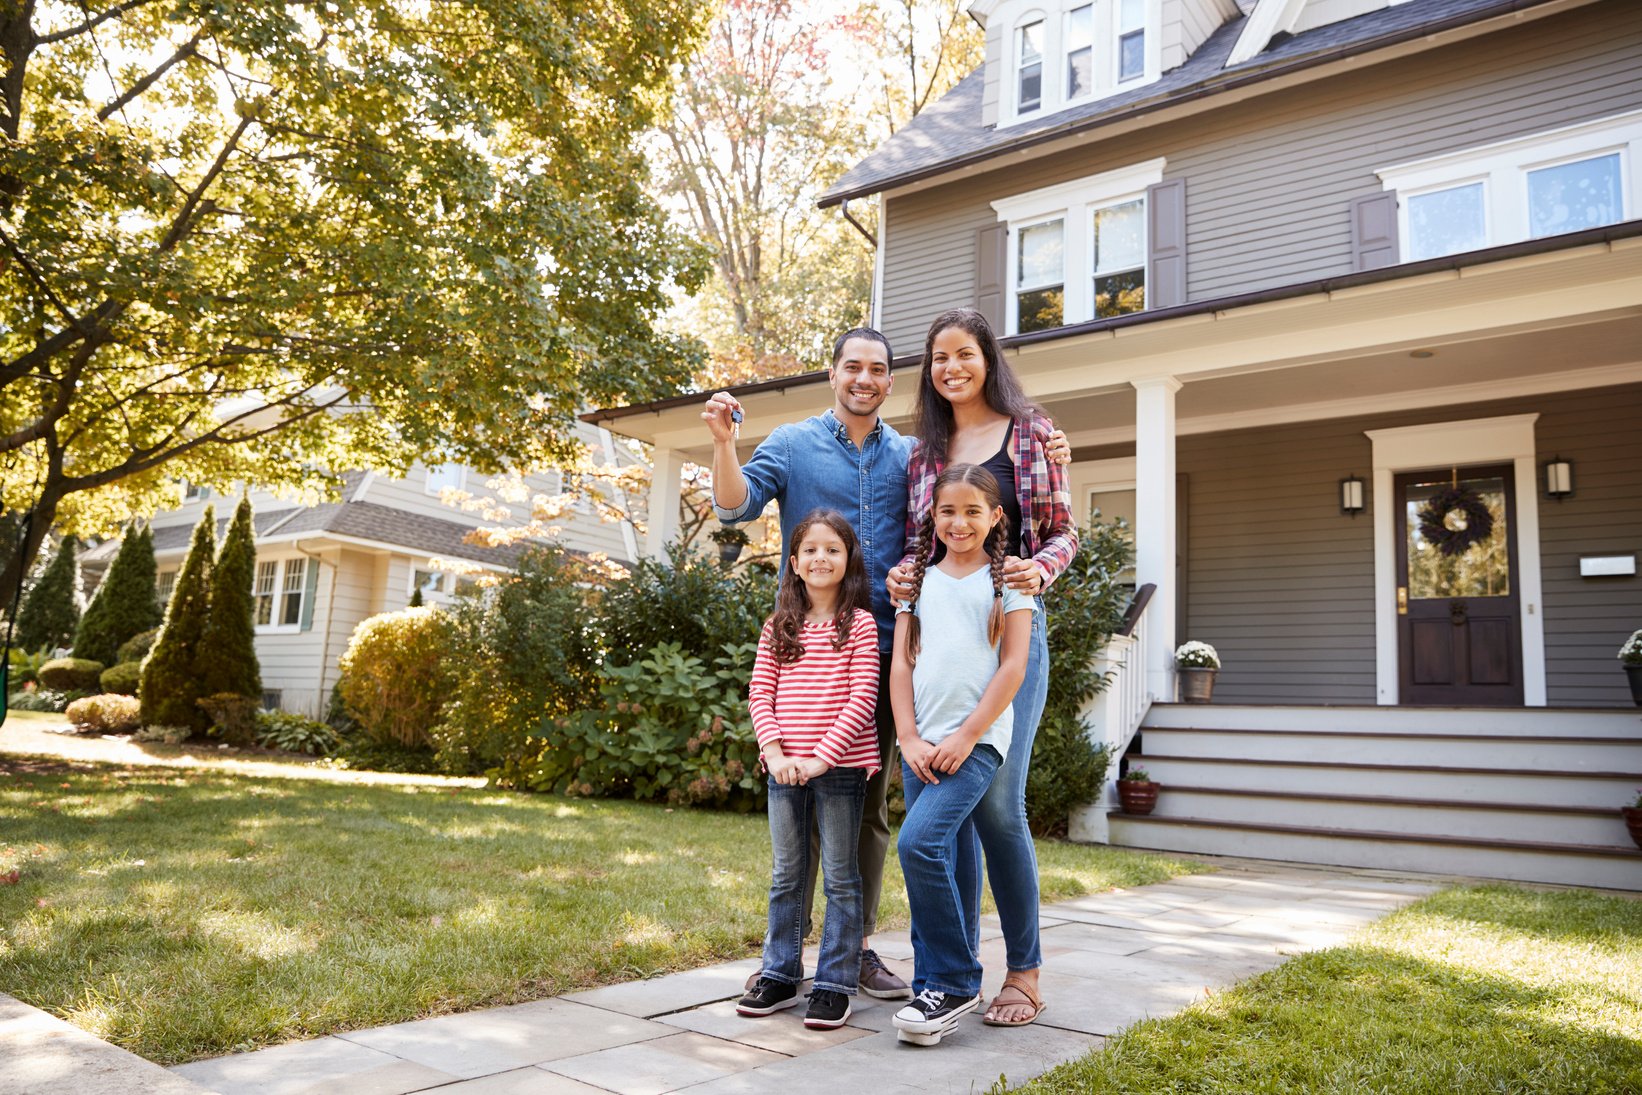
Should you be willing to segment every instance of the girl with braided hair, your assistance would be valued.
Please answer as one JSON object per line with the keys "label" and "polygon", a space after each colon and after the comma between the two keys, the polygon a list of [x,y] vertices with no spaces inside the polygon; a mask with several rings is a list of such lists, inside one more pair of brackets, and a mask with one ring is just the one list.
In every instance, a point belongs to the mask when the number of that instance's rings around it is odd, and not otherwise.
{"label": "girl with braided hair", "polygon": [[936,477],[932,502],[919,524],[910,577],[911,596],[898,607],[890,685],[908,811],[897,844],[911,909],[915,997],[892,1019],[902,1041],[934,1045],[979,1003],[982,970],[978,954],[978,911],[959,888],[957,838],[1009,751],[1013,722],[1012,702],[1026,671],[1033,613],[1032,599],[1007,585],[1003,576],[1010,529],[996,479],[984,467],[955,463]]}

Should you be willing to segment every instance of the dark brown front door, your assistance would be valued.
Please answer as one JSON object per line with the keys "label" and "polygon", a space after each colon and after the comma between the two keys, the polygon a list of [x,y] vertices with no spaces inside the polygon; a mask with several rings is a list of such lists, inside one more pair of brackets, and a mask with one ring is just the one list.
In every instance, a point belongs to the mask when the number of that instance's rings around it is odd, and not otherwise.
{"label": "dark brown front door", "polygon": [[[1400,703],[1416,705],[1521,705],[1523,701],[1513,466],[1444,468],[1395,476],[1398,532],[1398,620]],[[1461,547],[1468,523],[1465,505],[1484,507],[1492,524],[1489,535],[1454,552],[1444,551],[1439,541],[1445,536],[1458,537],[1449,546]],[[1439,522],[1448,532],[1428,536],[1421,531],[1421,513],[1446,492],[1465,492]]]}

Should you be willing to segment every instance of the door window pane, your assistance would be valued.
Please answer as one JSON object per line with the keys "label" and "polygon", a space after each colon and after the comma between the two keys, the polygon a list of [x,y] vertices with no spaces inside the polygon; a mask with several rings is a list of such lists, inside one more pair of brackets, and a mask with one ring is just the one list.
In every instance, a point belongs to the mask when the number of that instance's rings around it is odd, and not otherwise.
{"label": "door window pane", "polygon": [[1618,152],[1607,155],[1527,172],[1531,238],[1535,238],[1616,223],[1622,219],[1620,161]]}
{"label": "door window pane", "polygon": [[1488,241],[1485,219],[1483,183],[1478,182],[1415,196],[1408,199],[1408,216],[1411,260],[1438,257],[1483,248]]}
{"label": "door window pane", "polygon": [[1018,111],[1025,112],[1037,109],[1041,101],[1043,30],[1043,21],[1038,21],[1017,29],[1018,80]]}
{"label": "door window pane", "polygon": [[[1457,555],[1446,554],[1423,536],[1420,529],[1420,512],[1434,496],[1452,487],[1452,476],[1409,486],[1406,495],[1406,511],[1409,595],[1412,599],[1503,596],[1510,594],[1510,585],[1505,485],[1503,478],[1493,477],[1460,480],[1460,485],[1479,496],[1493,520],[1490,536]],[[1445,528],[1463,529],[1466,517],[1456,509],[1444,516]]]}
{"label": "door window pane", "polygon": [[1086,5],[1069,12],[1067,19],[1067,99],[1073,99],[1090,93],[1093,86],[1092,60],[1093,56],[1093,5]]}

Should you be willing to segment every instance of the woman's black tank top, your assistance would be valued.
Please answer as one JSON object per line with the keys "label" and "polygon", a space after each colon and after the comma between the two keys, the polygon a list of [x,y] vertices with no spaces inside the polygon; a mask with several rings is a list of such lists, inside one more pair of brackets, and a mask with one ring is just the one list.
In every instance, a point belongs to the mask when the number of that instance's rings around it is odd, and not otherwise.
{"label": "woman's black tank top", "polygon": [[1016,481],[1016,467],[1010,452],[1016,426],[1012,425],[1006,433],[1002,446],[996,454],[981,465],[997,479],[1002,498],[1002,507],[1009,523],[1008,553],[1017,557],[1024,557],[1022,546],[1022,517]]}

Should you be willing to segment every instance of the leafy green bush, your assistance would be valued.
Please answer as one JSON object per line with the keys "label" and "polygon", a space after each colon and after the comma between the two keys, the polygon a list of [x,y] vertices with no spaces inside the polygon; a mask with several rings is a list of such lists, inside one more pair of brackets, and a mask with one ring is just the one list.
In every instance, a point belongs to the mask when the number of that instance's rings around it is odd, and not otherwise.
{"label": "leafy green bush", "polygon": [[63,713],[69,704],[89,694],[84,690],[59,691],[46,688],[27,688],[13,693],[8,698],[8,707],[13,710],[52,713]]}
{"label": "leafy green bush", "polygon": [[42,647],[35,651],[31,652],[20,647],[13,647],[8,654],[8,663],[7,688],[12,691],[20,691],[31,683],[37,683],[39,670],[45,663],[52,660],[52,650],[48,647]]}
{"label": "leafy green bush", "polygon": [[113,666],[103,671],[99,678],[100,686],[105,693],[112,693],[135,697],[138,693],[141,674],[140,662],[125,662]]}
{"label": "leafy green bush", "polygon": [[153,628],[138,633],[119,647],[116,656],[116,664],[141,663],[152,648],[159,633],[159,628]]}
{"label": "leafy green bush", "polygon": [[258,700],[232,692],[221,692],[196,700],[197,705],[209,716],[211,723],[210,734],[236,746],[245,746],[254,743],[257,730],[255,719],[258,711]]}
{"label": "leafy green bush", "polygon": [[369,741],[425,748],[432,744],[430,732],[440,720],[440,710],[450,685],[446,657],[451,645],[452,625],[448,615],[433,607],[404,609],[371,617],[359,623],[340,662],[340,689],[346,709]]}
{"label": "leafy green bush", "polygon": [[650,559],[639,560],[626,580],[610,583],[599,602],[599,613],[610,665],[631,665],[663,643],[677,643],[684,652],[711,662],[726,644],[755,644],[764,621],[775,608],[776,580],[773,574],[755,566],[728,570],[677,545],[671,545],[666,563]]}
{"label": "leafy green bush", "polygon": [[1133,553],[1124,522],[1092,522],[1079,530],[1080,548],[1069,568],[1056,579],[1045,595],[1049,657],[1048,694],[1034,744],[1026,791],[1026,808],[1029,825],[1039,836],[1064,833],[1071,809],[1098,798],[1111,760],[1104,747],[1091,743],[1081,712],[1088,700],[1106,687],[1109,681],[1094,670],[1091,660],[1121,624],[1131,594],[1118,581],[1119,573],[1132,562]]}
{"label": "leafy green bush", "polygon": [[544,718],[539,732],[546,746],[540,759],[531,766],[490,772],[499,784],[575,795],[625,797],[684,805],[705,804],[749,810],[761,803],[765,789],[758,771],[758,747],[744,698],[755,649],[754,643],[723,644],[711,668],[675,643],[663,643],[632,665],[607,668],[600,709]]}
{"label": "leafy green bush", "polygon": [[425,747],[415,748],[403,746],[393,742],[375,742],[357,731],[353,734],[340,736],[334,753],[322,763],[345,770],[410,773],[415,774],[437,774],[441,772],[438,761],[433,752]]}
{"label": "leafy green bush", "polygon": [[257,743],[267,748],[325,756],[334,751],[338,744],[338,735],[328,724],[297,714],[281,711],[260,711],[254,716]]}
{"label": "leafy green bush", "polygon": [[134,697],[114,694],[103,694],[78,699],[67,705],[65,713],[78,731],[94,733],[132,733],[140,727],[140,705]]}
{"label": "leafy green bush", "polygon": [[596,598],[586,568],[560,548],[533,549],[521,560],[517,572],[483,596],[463,599],[451,616],[450,690],[440,723],[432,732],[442,770],[456,774],[476,773],[492,767],[527,764],[539,757],[544,743],[531,735],[545,717],[562,716],[598,703],[601,648],[590,602]]}
{"label": "leafy green bush", "polygon": [[102,663],[86,659],[60,658],[45,662],[39,669],[38,678],[41,684],[50,689],[61,691],[76,690],[89,693],[100,687],[100,676],[105,667]]}
{"label": "leafy green bush", "polygon": [[154,724],[143,726],[134,733],[132,740],[142,743],[162,743],[172,745],[178,745],[187,741],[193,734],[192,728],[184,726],[170,726]]}

